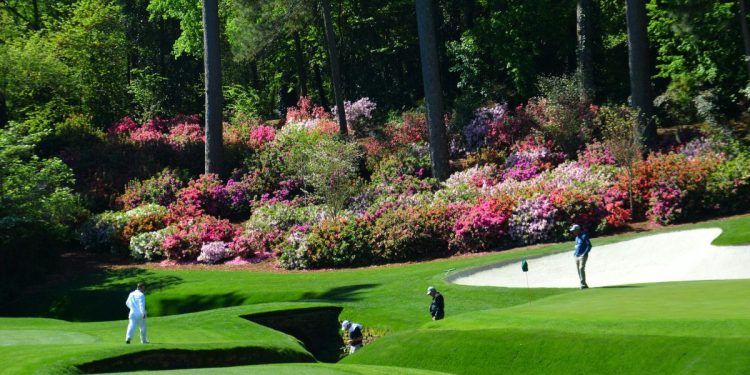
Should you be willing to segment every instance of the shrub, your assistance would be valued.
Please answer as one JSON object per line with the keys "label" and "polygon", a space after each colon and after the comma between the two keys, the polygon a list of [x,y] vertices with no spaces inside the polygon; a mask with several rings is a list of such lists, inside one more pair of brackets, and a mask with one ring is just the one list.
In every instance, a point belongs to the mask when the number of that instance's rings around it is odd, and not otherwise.
{"label": "shrub", "polygon": [[447,210],[433,209],[427,207],[407,206],[395,206],[380,213],[377,218],[371,225],[371,235],[370,242],[374,257],[381,262],[388,262],[412,260],[431,258],[447,254],[450,231],[443,227],[446,223]]}
{"label": "shrub", "polygon": [[540,79],[539,85],[540,97],[530,100],[526,108],[526,113],[536,122],[538,133],[542,135],[545,140],[553,140],[568,156],[574,156],[579,149],[596,135],[593,121],[598,108],[581,100],[580,94],[581,90],[578,78],[574,76],[564,76],[560,77],[549,77]]}
{"label": "shrub", "polygon": [[238,229],[234,227],[226,220],[222,220],[209,216],[203,216],[198,218],[176,223],[174,232],[166,237],[162,245],[166,254],[169,259],[180,260],[195,260],[200,253],[203,243],[220,241],[227,242],[231,242],[239,233]]}
{"label": "shrub", "polygon": [[494,106],[481,108],[476,111],[474,117],[464,129],[464,134],[466,141],[467,147],[469,151],[476,151],[485,146],[502,149],[507,148],[519,141],[528,135],[533,128],[533,124],[527,116],[522,106],[517,107],[514,112],[508,109],[507,104],[495,104]]}
{"label": "shrub", "polygon": [[710,201],[710,206],[717,213],[731,213],[740,212],[750,207],[750,152],[746,150],[741,152],[736,156],[724,162],[716,167],[709,175],[706,182],[706,192]]}
{"label": "shrub", "polygon": [[156,260],[164,257],[165,255],[162,245],[165,239],[174,228],[165,228],[156,231],[141,233],[131,238],[129,247],[131,256],[135,259],[150,261]]}
{"label": "shrub", "polygon": [[149,204],[132,209],[126,212],[127,221],[122,230],[122,236],[127,242],[134,236],[142,233],[155,231],[164,228],[164,220],[168,214],[168,210],[162,206],[154,204]]}
{"label": "shrub", "polygon": [[431,163],[428,144],[424,143],[411,143],[395,149],[379,161],[375,167],[373,172],[375,180],[382,179],[394,179],[404,175],[408,175],[422,178],[430,176],[431,170]]}
{"label": "shrub", "polygon": [[105,252],[113,254],[124,254],[128,244],[123,235],[123,230],[128,221],[128,216],[123,212],[117,212],[107,211],[92,217],[79,228],[81,244],[86,251],[95,252]]}
{"label": "shrub", "polygon": [[211,242],[205,243],[201,246],[200,254],[196,261],[211,264],[215,264],[234,256],[234,254],[231,249],[227,245],[227,243],[220,241]]}
{"label": "shrub", "polygon": [[312,227],[306,241],[308,259],[307,264],[310,268],[353,267],[371,264],[372,258],[367,240],[369,236],[369,229],[366,223],[353,218],[338,217],[325,220]]}
{"label": "shrub", "polygon": [[468,208],[457,220],[454,226],[454,245],[460,252],[475,252],[484,251],[508,245],[508,226],[514,203],[514,198],[504,195],[503,196],[480,199],[478,203]]}
{"label": "shrub", "polygon": [[[364,97],[353,103],[349,101],[345,101],[344,104],[345,115],[348,127],[352,134],[357,137],[364,137],[369,135],[374,131],[372,114],[376,108],[376,103],[372,101],[368,98]],[[336,107],[332,107],[332,115],[337,116]]]}
{"label": "shrub", "polygon": [[391,146],[396,146],[428,141],[428,129],[426,116],[424,113],[412,112],[403,112],[401,122],[396,121],[392,121],[386,124],[385,131],[386,138],[389,140]]}
{"label": "shrub", "polygon": [[176,200],[176,196],[179,190],[185,186],[184,174],[177,171],[166,168],[156,175],[148,179],[141,181],[136,179],[131,181],[127,184],[123,193],[117,200],[125,210],[129,210],[138,206],[149,203],[164,206],[168,206]]}
{"label": "shrub", "polygon": [[513,210],[509,220],[509,233],[512,239],[518,243],[525,244],[540,243],[555,239],[555,229],[557,213],[557,208],[544,196],[539,196],[533,199],[526,199],[521,201]]}

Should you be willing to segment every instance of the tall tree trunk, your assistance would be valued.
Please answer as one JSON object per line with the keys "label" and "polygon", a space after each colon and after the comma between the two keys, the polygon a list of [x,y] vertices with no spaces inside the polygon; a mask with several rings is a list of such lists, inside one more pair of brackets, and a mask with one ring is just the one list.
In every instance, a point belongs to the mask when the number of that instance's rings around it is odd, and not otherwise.
{"label": "tall tree trunk", "polygon": [[314,73],[314,78],[316,90],[318,91],[319,101],[320,99],[321,105],[325,108],[329,108],[329,102],[327,101],[327,97],[320,69],[315,63],[313,67]]}
{"label": "tall tree trunk", "polygon": [[0,129],[5,128],[8,122],[8,111],[4,94],[0,91]]}
{"label": "tall tree trunk", "polygon": [[295,47],[295,54],[297,67],[298,79],[298,96],[307,96],[307,71],[300,37],[299,32],[295,31],[293,35]]}
{"label": "tall tree trunk", "polygon": [[221,67],[219,45],[219,33],[218,0],[203,0],[204,48],[205,99],[205,173],[221,173],[223,166],[222,102],[221,79]]}
{"label": "tall tree trunk", "polygon": [[41,21],[38,3],[38,0],[33,0],[33,27],[36,31],[41,29]]}
{"label": "tall tree trunk", "polygon": [[433,12],[434,0],[416,0],[416,10],[417,18],[423,81],[429,130],[430,150],[433,176],[441,182],[449,177],[448,152],[448,147],[446,131],[443,121],[443,114],[442,91],[440,81],[438,55],[437,50],[436,31]]}
{"label": "tall tree trunk", "polygon": [[331,68],[333,88],[337,111],[340,135],[344,136],[348,135],[344,106],[343,102],[340,71],[339,68],[338,55],[336,47],[335,35],[331,21],[331,9],[329,0],[321,0],[324,25],[328,49],[329,61]]}
{"label": "tall tree trunk", "polygon": [[649,63],[649,45],[647,31],[647,19],[645,5],[645,0],[626,0],[626,7],[627,27],[628,35],[629,67],[631,94],[631,106],[638,111],[637,119],[639,127],[642,131],[642,138],[646,145],[653,146],[656,142],[657,135],[655,122],[653,120],[653,105],[651,95],[651,87]]}
{"label": "tall tree trunk", "polygon": [[578,70],[582,84],[582,90],[581,97],[586,101],[593,102],[595,93],[594,80],[594,72],[592,56],[592,47],[593,37],[591,28],[592,6],[592,0],[577,0],[577,46]]}
{"label": "tall tree trunk", "polygon": [[748,30],[747,15],[747,8],[745,0],[738,0],[739,6],[739,16],[744,45],[746,66],[747,66],[749,81],[750,79],[750,31]]}

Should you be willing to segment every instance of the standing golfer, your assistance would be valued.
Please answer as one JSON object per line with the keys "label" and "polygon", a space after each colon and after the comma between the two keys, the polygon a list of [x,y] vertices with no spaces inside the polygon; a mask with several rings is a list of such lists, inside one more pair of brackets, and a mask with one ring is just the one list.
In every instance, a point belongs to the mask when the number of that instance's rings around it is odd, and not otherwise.
{"label": "standing golfer", "polygon": [[430,286],[427,290],[427,295],[429,295],[433,298],[430,307],[430,313],[433,320],[440,320],[444,318],[444,299],[441,293],[438,292],[434,287]]}
{"label": "standing golfer", "polygon": [[353,323],[347,320],[344,320],[341,327],[343,331],[347,332],[349,349],[349,354],[352,354],[363,347],[363,340],[362,325],[357,323]]}
{"label": "standing golfer", "polygon": [[580,288],[585,289],[589,288],[586,282],[585,268],[589,253],[592,247],[588,234],[582,230],[581,225],[575,224],[570,227],[569,231],[575,235],[575,248],[574,255],[576,260],[576,264],[580,281]]}
{"label": "standing golfer", "polygon": [[126,306],[130,309],[129,314],[129,322],[126,333],[126,344],[130,344],[131,339],[137,325],[140,331],[140,338],[143,345],[148,343],[146,328],[146,317],[147,317],[144,291],[146,286],[142,283],[138,283],[136,290],[130,293],[126,301]]}

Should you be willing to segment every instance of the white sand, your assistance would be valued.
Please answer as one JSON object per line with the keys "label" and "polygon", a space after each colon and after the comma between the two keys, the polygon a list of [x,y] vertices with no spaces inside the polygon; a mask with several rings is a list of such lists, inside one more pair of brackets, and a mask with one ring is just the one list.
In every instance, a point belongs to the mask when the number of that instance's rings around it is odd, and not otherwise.
{"label": "white sand", "polygon": [[[674,281],[736,279],[750,279],[750,245],[720,247],[711,245],[712,240],[721,234],[721,229],[710,228],[659,234],[613,244],[593,247],[589,255],[586,270],[587,283],[591,287],[596,287],[629,284]],[[531,287],[574,288],[580,286],[573,253],[573,245],[571,241],[571,251],[528,260],[529,265],[528,282]],[[521,270],[520,261],[504,266],[478,272],[454,279],[455,283],[465,285],[511,287],[526,287],[526,277]]]}

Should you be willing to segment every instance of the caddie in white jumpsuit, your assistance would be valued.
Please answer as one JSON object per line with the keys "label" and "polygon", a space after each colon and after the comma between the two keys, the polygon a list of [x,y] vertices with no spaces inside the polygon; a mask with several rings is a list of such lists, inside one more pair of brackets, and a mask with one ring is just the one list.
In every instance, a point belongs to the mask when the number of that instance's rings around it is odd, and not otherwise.
{"label": "caddie in white jumpsuit", "polygon": [[140,338],[142,343],[147,344],[148,342],[146,328],[146,320],[147,312],[146,314],[145,296],[143,292],[145,290],[145,286],[143,283],[139,283],[136,290],[130,293],[126,301],[126,306],[130,309],[129,316],[129,322],[126,334],[126,344],[129,344],[137,326],[140,331]]}

